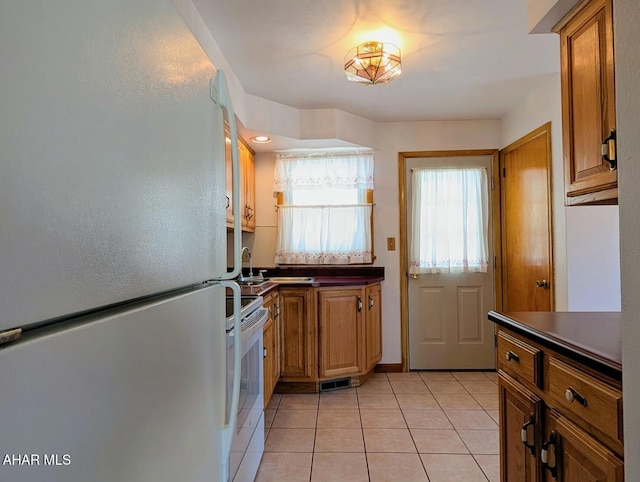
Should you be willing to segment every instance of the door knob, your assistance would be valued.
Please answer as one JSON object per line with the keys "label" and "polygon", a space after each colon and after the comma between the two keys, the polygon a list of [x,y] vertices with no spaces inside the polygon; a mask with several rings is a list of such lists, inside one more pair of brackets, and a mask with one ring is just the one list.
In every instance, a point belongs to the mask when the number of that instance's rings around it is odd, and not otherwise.
{"label": "door knob", "polygon": [[536,287],[541,288],[547,288],[549,287],[549,283],[548,280],[544,279],[540,280],[536,280],[535,285],[536,283]]}
{"label": "door knob", "polygon": [[417,274],[413,273],[415,274],[410,274],[410,277],[413,279],[419,279],[420,275],[418,274]]}

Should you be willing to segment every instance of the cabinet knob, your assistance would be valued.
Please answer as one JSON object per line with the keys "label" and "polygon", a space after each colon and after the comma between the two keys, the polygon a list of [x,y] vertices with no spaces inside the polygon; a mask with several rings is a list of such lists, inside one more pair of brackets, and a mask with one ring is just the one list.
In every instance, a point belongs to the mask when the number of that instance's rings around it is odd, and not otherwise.
{"label": "cabinet knob", "polygon": [[571,403],[575,400],[576,401],[581,405],[584,407],[586,407],[588,403],[585,397],[578,392],[572,387],[569,387],[565,392],[565,397],[568,402]]}
{"label": "cabinet knob", "polygon": [[508,362],[512,360],[518,363],[519,363],[519,356],[515,353],[511,351],[507,351],[505,357],[507,361]]}

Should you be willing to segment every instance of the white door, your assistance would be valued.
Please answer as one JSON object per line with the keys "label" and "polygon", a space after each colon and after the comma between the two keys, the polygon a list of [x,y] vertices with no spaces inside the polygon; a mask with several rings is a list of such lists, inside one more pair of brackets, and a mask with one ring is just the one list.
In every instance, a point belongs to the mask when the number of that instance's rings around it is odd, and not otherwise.
{"label": "white door", "polygon": [[[441,223],[433,221],[426,222],[423,214],[421,222],[414,221],[414,211],[423,211],[437,201],[429,195],[429,201],[423,196],[414,209],[411,202],[417,189],[415,183],[423,183],[424,189],[431,193],[436,190],[435,185],[426,186],[425,178],[417,179],[413,172],[428,169],[476,168],[476,173],[486,170],[483,182],[479,177],[474,188],[448,180],[447,176],[438,178],[437,191],[442,192],[458,191],[465,201],[459,200],[459,208],[473,215],[474,210],[480,209],[478,231],[486,232],[486,248],[482,257],[488,265],[485,272],[458,272],[454,264],[461,259],[455,254],[456,247],[449,248],[453,266],[450,272],[425,273],[424,271],[438,271],[440,263],[434,260],[432,268],[426,269],[424,263],[417,266],[414,258],[413,275],[408,273],[409,369],[491,369],[495,367],[494,337],[493,324],[488,321],[486,313],[494,307],[494,268],[493,264],[491,204],[488,183],[491,178],[491,156],[471,156],[467,157],[425,158],[407,159],[405,175],[407,190],[407,252],[410,265],[412,258],[412,235],[416,231],[416,243],[427,244],[432,247],[446,243],[446,231],[455,243],[464,236],[451,233],[469,232],[467,223],[464,227],[443,229]],[[462,194],[476,189],[480,197],[474,202]],[[451,213],[447,217],[446,225],[464,217]],[[432,222],[438,227],[427,230],[418,228]],[[445,209],[439,203],[435,210],[440,218]],[[464,257],[477,258],[470,247]]]}

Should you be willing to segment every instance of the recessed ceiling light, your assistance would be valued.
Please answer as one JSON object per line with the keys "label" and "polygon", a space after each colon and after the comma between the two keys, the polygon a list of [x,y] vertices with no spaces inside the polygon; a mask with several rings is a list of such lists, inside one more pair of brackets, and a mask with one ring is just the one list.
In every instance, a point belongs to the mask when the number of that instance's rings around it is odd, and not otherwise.
{"label": "recessed ceiling light", "polygon": [[258,135],[260,136],[255,136],[250,138],[251,141],[255,143],[267,143],[271,142],[272,139],[270,137],[263,135]]}

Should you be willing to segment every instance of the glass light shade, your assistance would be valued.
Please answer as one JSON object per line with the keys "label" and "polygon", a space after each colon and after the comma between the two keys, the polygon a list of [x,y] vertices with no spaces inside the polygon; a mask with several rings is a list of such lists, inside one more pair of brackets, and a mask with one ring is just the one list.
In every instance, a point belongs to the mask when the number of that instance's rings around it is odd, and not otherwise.
{"label": "glass light shade", "polygon": [[371,84],[386,83],[401,75],[401,62],[400,49],[393,44],[380,42],[370,41],[353,48],[346,54],[344,69],[348,80],[365,84]]}

